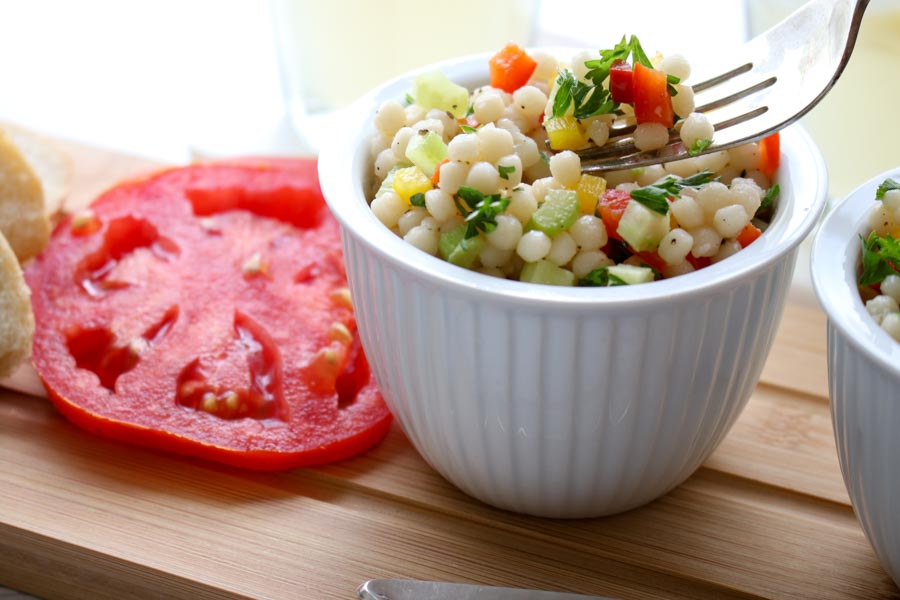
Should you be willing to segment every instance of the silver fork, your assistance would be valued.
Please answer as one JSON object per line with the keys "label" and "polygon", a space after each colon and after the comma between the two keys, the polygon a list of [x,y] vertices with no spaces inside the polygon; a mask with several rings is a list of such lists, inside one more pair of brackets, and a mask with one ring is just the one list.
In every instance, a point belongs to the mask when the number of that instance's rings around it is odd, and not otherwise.
{"label": "silver fork", "polygon": [[[850,58],[868,0],[811,0],[777,25],[744,44],[736,53],[726,53],[722,60],[703,65],[705,76],[701,73],[700,83],[694,85],[696,112],[706,113],[714,123],[715,132],[712,144],[694,156],[718,151],[760,139],[793,123],[814,107],[834,85]],[[625,169],[672,161],[690,156],[688,149],[681,143],[678,133],[672,130],[668,144],[660,149],[641,152],[635,148],[632,137],[634,126],[613,128],[608,144],[579,151],[583,171],[592,172]]]}

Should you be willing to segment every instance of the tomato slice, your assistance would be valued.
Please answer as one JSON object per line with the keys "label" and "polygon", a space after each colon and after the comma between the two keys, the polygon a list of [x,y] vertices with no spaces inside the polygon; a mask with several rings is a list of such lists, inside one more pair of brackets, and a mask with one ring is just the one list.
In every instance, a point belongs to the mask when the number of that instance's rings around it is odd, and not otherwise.
{"label": "tomato slice", "polygon": [[637,62],[634,66],[633,80],[634,112],[638,123],[660,123],[671,129],[674,124],[674,112],[670,95],[668,89],[666,73],[660,70],[648,68]]}
{"label": "tomato slice", "polygon": [[375,384],[358,339],[341,253],[338,225],[328,211],[318,187],[315,160],[246,160],[173,169],[115,187],[91,205],[97,227],[85,233],[68,219],[59,223],[46,250],[27,270],[37,324],[32,357],[55,406],[75,424],[108,437],[254,469],[275,470],[322,463],[348,457],[375,445],[387,432],[392,418]]}
{"label": "tomato slice", "polygon": [[537,66],[537,62],[533,59],[519,46],[513,43],[509,43],[489,59],[490,80],[491,86],[511,93],[525,85],[529,81]]}

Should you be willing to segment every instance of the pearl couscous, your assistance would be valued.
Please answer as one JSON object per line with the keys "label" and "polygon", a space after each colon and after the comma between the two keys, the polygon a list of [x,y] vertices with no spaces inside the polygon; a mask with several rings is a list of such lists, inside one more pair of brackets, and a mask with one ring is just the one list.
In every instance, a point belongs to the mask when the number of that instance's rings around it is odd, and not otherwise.
{"label": "pearl couscous", "polygon": [[[714,130],[707,116],[694,112],[689,63],[681,56],[647,58],[635,36],[608,51],[576,54],[567,67],[547,52],[522,50],[511,43],[490,60],[491,84],[469,91],[436,72],[417,77],[407,98],[385,101],[373,116],[377,133],[370,144],[375,178],[370,209],[385,226],[419,249],[460,266],[500,277],[560,285],[615,285],[644,282],[684,274],[725,259],[756,239],[765,227],[779,190],[770,183],[778,164],[778,134],[758,143],[700,155],[712,142]],[[645,151],[666,145],[674,129],[696,156],[667,164],[597,175],[583,174],[577,150],[593,145],[603,146],[620,125],[634,125],[635,147]]]}
{"label": "pearl couscous", "polygon": [[880,185],[875,198],[880,201],[869,214],[869,222],[870,232],[867,238],[861,238],[862,248],[861,270],[858,281],[867,311],[884,330],[896,340],[900,342],[900,182],[888,178]]}

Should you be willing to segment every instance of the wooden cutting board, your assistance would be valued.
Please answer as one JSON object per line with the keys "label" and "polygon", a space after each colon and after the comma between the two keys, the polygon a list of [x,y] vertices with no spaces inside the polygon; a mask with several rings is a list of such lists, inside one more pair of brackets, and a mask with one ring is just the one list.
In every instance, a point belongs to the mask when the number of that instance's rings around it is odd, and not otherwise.
{"label": "wooden cutting board", "polygon": [[[852,512],[839,470],[828,408],[823,313],[809,306],[789,305],[761,381],[740,420],[714,455],[692,478],[662,499],[626,514],[602,519],[567,521],[532,518],[496,510],[463,495],[428,467],[396,427],[382,444],[360,457],[325,467],[270,474],[248,472],[99,439],[66,423],[46,400],[0,389],[0,584],[49,598],[352,598],[362,580],[385,577],[449,580],[591,593],[628,598],[895,598],[900,592],[881,568]],[[81,205],[113,182],[159,166],[151,161],[66,143],[73,160],[72,205]]]}

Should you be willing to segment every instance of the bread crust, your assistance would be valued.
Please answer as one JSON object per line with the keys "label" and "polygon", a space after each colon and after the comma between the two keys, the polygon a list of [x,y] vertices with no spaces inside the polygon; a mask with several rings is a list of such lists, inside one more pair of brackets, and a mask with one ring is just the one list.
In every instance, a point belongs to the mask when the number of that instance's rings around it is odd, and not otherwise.
{"label": "bread crust", "polygon": [[26,284],[19,262],[10,245],[2,234],[0,236],[0,378],[10,375],[17,366],[30,357],[35,325],[30,298],[30,291]]}
{"label": "bread crust", "polygon": [[42,184],[29,164],[5,130],[0,129],[0,231],[5,237],[19,262],[24,262],[38,254],[48,242],[50,233],[50,223],[45,211]]}
{"label": "bread crust", "polygon": [[53,223],[64,213],[63,204],[70,190],[72,178],[72,162],[70,156],[58,144],[55,140],[26,128],[8,122],[0,122],[0,129],[4,130],[20,152],[38,178],[43,188],[44,211]]}

